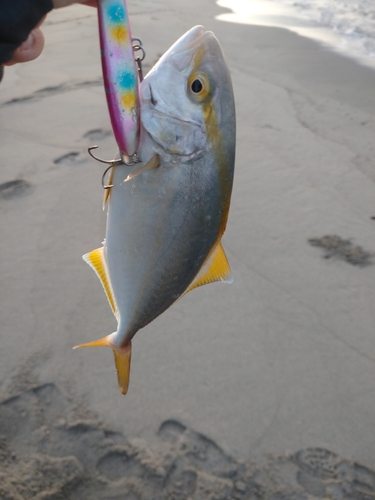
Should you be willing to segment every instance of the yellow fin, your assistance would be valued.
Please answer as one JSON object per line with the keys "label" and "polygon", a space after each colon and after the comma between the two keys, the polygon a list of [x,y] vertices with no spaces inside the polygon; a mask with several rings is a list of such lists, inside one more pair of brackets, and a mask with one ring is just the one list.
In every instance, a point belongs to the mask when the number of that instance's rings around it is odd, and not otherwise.
{"label": "yellow fin", "polygon": [[224,250],[220,240],[212,251],[196,277],[184,293],[183,295],[198,287],[211,283],[221,281],[228,283],[232,283],[233,281],[229,264]]}
{"label": "yellow fin", "polygon": [[83,256],[83,260],[89,264],[95,272],[100,280],[104,289],[113,312],[116,318],[118,318],[118,313],[114,297],[111,289],[106,267],[104,256],[104,248],[102,247],[93,251]]}
{"label": "yellow fin", "polygon": [[[110,196],[111,188],[111,187],[109,187],[104,190],[104,194],[102,206],[103,210],[104,210]],[[113,183],[113,179],[114,175],[115,165],[112,165],[112,167],[110,170],[108,181],[108,185],[111,186]]]}
{"label": "yellow fin", "polygon": [[151,157],[151,158],[147,163],[141,166],[140,166],[136,164],[134,168],[132,169],[130,173],[124,181],[125,182],[127,182],[133,179],[144,172],[151,169],[158,167],[160,164],[160,157],[157,153]]}
{"label": "yellow fin", "polygon": [[112,346],[109,341],[109,335],[98,340],[83,344],[78,345],[74,347],[73,348],[73,349],[91,347],[100,347],[105,346],[112,347]]}
{"label": "yellow fin", "polygon": [[95,341],[75,346],[73,349],[91,347],[111,347],[113,351],[114,355],[118,382],[122,395],[126,394],[128,390],[130,375],[131,349],[131,341],[125,347],[120,349],[115,347],[111,344],[110,339],[111,335],[107,336]]}
{"label": "yellow fin", "polygon": [[118,382],[122,395],[126,394],[128,390],[130,374],[131,350],[131,341],[125,347],[121,349],[122,350],[113,348],[114,355],[117,374]]}

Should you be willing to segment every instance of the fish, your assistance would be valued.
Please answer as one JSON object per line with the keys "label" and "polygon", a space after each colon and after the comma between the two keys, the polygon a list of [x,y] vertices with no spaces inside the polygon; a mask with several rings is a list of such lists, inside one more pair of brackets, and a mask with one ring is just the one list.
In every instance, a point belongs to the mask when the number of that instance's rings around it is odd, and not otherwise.
{"label": "fish", "polygon": [[102,284],[118,324],[116,331],[96,341],[83,344],[76,347],[108,346],[113,349],[119,386],[122,394],[126,394],[129,383],[132,339],[137,332],[151,322],[187,293],[200,286],[214,282],[232,283],[231,271],[221,240],[227,224],[233,182],[236,135],[235,106],[231,77],[220,45],[214,34],[200,26],[195,26],[181,37],[159,60],[140,84],[140,141],[137,153],[141,162],[133,167],[121,164],[112,167],[105,239],[101,247],[83,256],[84,260],[94,269]]}
{"label": "fish", "polygon": [[124,161],[135,154],[138,148],[140,131],[138,78],[138,72],[134,58],[133,43],[126,0],[99,0],[98,5],[99,39],[100,43],[103,78],[109,113],[114,134],[121,156]]}

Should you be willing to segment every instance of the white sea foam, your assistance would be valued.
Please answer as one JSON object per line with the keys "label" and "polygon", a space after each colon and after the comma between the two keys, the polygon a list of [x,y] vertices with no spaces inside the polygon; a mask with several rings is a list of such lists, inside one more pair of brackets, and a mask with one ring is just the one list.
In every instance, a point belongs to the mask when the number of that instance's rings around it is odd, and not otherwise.
{"label": "white sea foam", "polygon": [[317,39],[329,44],[333,47],[350,55],[358,57],[364,63],[375,66],[375,0],[217,0],[218,5],[232,10],[233,14],[221,14],[216,18],[227,21],[272,26],[285,27],[302,35]]}

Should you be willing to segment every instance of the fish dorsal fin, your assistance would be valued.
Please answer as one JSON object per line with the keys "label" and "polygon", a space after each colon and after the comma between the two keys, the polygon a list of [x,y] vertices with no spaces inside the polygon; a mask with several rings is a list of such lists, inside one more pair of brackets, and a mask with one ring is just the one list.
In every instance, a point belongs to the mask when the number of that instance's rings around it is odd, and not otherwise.
{"label": "fish dorsal fin", "polygon": [[109,276],[108,275],[104,255],[104,248],[102,247],[97,249],[96,249],[87,254],[83,255],[83,260],[89,264],[95,272],[100,280],[107,296],[109,303],[116,318],[118,319],[118,313],[113,293],[110,284]]}
{"label": "fish dorsal fin", "polygon": [[214,248],[200,270],[198,274],[194,279],[183,295],[198,287],[211,283],[221,281],[227,283],[232,283],[233,281],[230,268],[226,254],[220,240]]}

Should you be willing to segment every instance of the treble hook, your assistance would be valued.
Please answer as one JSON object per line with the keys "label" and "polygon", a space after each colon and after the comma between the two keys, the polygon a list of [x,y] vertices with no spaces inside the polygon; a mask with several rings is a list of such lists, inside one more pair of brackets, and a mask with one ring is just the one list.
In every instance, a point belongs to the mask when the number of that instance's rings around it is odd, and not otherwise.
{"label": "treble hook", "polygon": [[105,177],[108,171],[116,165],[110,164],[105,170],[102,176],[101,183],[104,190],[105,190],[109,189],[113,187],[113,184],[105,184]]}
{"label": "treble hook", "polygon": [[105,184],[105,177],[108,171],[113,167],[119,165],[124,165],[131,166],[142,161],[138,158],[136,153],[131,156],[127,156],[120,152],[120,158],[111,160],[105,160],[98,157],[91,152],[99,147],[96,145],[88,148],[88,152],[92,158],[100,162],[108,165],[104,172],[102,176],[102,180],[101,181],[103,189],[108,189],[114,186],[111,184],[109,185]]}
{"label": "treble hook", "polygon": [[121,159],[105,160],[95,156],[92,152],[93,150],[98,149],[98,146],[96,145],[88,148],[88,152],[92,158],[102,163],[109,164],[107,165],[114,166],[123,163],[123,160]]}
{"label": "treble hook", "polygon": [[88,153],[89,153],[91,157],[100,162],[109,165],[105,170],[102,176],[101,183],[104,190],[109,189],[114,186],[111,184],[109,185],[105,184],[105,177],[107,173],[111,168],[115,166],[123,163],[122,159],[105,160],[95,156],[92,152],[94,150],[98,148],[98,146],[96,145],[89,148],[88,149]]}

